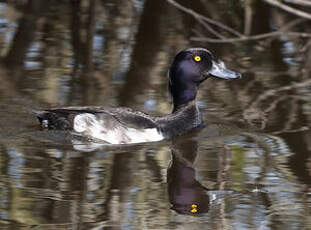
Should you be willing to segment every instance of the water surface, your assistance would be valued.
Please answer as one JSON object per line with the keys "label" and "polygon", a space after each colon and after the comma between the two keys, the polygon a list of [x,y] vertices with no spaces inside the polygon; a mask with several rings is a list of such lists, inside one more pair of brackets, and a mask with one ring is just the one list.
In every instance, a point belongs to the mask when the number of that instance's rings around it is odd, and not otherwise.
{"label": "water surface", "polygon": [[[222,44],[195,42],[193,38],[198,32],[210,37],[207,30],[192,17],[180,11],[163,0],[153,1],[44,1],[35,0],[12,3],[0,1],[0,49],[1,55],[0,78],[0,229],[260,229],[311,229],[311,201],[311,119],[310,42],[305,39],[282,36],[262,41]],[[153,114],[166,114],[171,112],[171,101],[167,92],[167,71],[174,55],[182,49],[197,46],[208,48],[231,69],[241,72],[243,76],[242,80],[230,81],[209,79],[201,86],[198,99],[207,127],[203,130],[162,142],[120,146],[97,146],[74,141],[68,133],[43,131],[29,111],[33,108],[76,105],[127,106]],[[212,3],[179,1],[185,6],[243,32],[244,6],[230,1],[216,1]],[[254,20],[251,29],[252,34],[268,32],[295,19],[263,4],[257,3],[251,6],[254,17],[261,15],[262,20]],[[303,31],[308,29],[307,22],[302,22],[298,27]]]}

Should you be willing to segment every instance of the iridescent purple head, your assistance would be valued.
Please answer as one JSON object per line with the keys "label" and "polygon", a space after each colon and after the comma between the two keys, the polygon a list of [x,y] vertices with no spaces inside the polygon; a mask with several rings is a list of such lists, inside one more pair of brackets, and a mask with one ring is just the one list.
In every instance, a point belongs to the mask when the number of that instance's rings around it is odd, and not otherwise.
{"label": "iridescent purple head", "polygon": [[176,108],[180,105],[185,104],[195,99],[199,85],[205,80],[209,77],[216,77],[224,79],[230,79],[241,78],[241,74],[230,70],[226,69],[223,63],[219,63],[215,62],[213,57],[211,53],[207,50],[203,48],[189,48],[178,53],[175,58],[171,66],[169,73],[169,89],[172,95],[174,104],[174,108]]}

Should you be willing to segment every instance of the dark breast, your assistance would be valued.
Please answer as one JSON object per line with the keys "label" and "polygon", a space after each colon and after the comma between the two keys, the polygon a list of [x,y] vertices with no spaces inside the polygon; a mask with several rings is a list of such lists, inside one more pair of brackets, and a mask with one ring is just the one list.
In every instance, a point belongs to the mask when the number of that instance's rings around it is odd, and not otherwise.
{"label": "dark breast", "polygon": [[192,129],[197,128],[204,127],[202,118],[198,108],[197,107],[195,103],[196,102],[192,102],[182,107],[177,111],[167,116],[157,118],[156,122],[159,128],[163,134],[167,138],[172,138],[170,137],[181,135]]}

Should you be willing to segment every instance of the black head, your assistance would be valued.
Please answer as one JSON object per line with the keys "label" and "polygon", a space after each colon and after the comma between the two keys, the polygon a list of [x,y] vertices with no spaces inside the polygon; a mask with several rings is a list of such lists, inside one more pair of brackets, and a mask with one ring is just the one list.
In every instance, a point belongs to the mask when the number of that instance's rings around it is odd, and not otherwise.
{"label": "black head", "polygon": [[241,74],[236,72],[231,71],[225,68],[224,64],[215,62],[213,57],[211,53],[207,50],[203,48],[190,48],[185,50],[184,50],[177,54],[171,66],[169,73],[169,89],[173,97],[175,109],[176,107],[182,104],[185,104],[195,99],[199,85],[210,76],[221,78],[224,79],[228,79],[241,78]]}

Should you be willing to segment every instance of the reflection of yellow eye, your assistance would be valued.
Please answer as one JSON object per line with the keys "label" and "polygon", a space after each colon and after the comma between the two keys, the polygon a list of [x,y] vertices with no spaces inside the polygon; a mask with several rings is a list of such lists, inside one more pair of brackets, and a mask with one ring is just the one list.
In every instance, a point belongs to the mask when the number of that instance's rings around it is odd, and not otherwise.
{"label": "reflection of yellow eye", "polygon": [[200,56],[196,56],[195,55],[194,60],[198,62],[201,61],[201,57]]}
{"label": "reflection of yellow eye", "polygon": [[198,212],[197,208],[199,207],[195,204],[193,204],[192,203],[190,212],[194,213]]}

